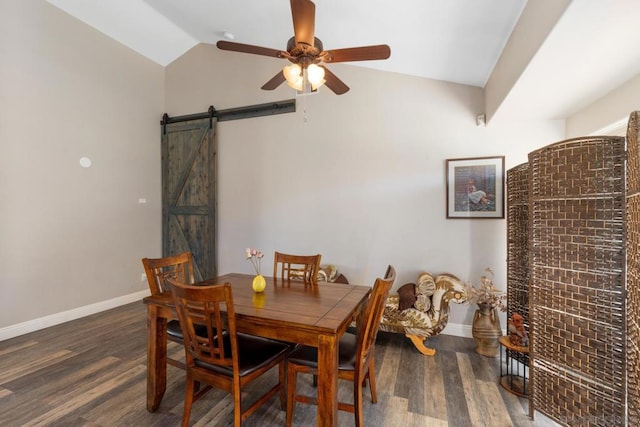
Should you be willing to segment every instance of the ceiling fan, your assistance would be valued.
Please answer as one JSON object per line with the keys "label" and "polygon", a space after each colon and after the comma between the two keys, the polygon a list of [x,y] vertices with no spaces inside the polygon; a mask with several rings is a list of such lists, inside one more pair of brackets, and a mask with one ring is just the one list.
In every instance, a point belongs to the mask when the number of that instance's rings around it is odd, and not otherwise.
{"label": "ceiling fan", "polygon": [[224,50],[288,59],[291,63],[262,86],[262,90],[273,90],[286,81],[288,85],[301,92],[308,90],[313,91],[324,84],[336,94],[341,95],[348,91],[349,87],[321,63],[330,63],[387,59],[390,55],[390,47],[386,44],[328,50],[323,50],[323,43],[314,35],[315,19],[315,4],[309,0],[290,0],[293,22],[294,36],[288,40],[286,51],[239,43],[221,40],[217,42],[217,48]]}

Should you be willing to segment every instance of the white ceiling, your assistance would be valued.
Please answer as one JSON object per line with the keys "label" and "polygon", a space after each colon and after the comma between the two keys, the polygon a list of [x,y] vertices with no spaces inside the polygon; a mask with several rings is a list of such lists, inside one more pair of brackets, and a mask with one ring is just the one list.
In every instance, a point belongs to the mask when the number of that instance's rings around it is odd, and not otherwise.
{"label": "white ceiling", "polygon": [[[353,65],[480,87],[484,87],[525,5],[526,0],[369,0],[316,0],[315,36],[322,40],[325,50],[387,43],[392,48],[389,60],[357,62]],[[510,93],[502,108],[517,111],[520,116],[564,119],[640,73],[640,0],[573,0]],[[232,33],[236,42],[284,50],[287,41],[293,34],[290,6],[286,0],[84,0],[46,0],[159,64],[167,65],[199,42],[212,43],[225,38],[224,32]]]}

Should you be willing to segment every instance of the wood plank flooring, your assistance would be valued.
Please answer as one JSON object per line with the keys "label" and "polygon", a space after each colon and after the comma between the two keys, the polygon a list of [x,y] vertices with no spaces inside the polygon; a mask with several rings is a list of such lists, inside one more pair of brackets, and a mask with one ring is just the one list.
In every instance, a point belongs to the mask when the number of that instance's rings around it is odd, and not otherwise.
{"label": "wood plank flooring", "polygon": [[[178,426],[181,420],[185,371],[169,366],[167,390],[158,412],[148,413],[145,407],[146,377],[146,308],[141,302],[128,305],[8,340],[0,342],[0,426]],[[486,358],[475,353],[473,339],[442,335],[429,340],[429,345],[437,349],[435,357],[426,357],[420,354],[406,338],[398,334],[380,333],[376,344],[376,360],[378,404],[371,404],[369,391],[365,390],[365,426],[443,426],[456,427],[551,426],[558,425],[537,413],[535,422],[528,419],[528,402],[507,392],[498,385],[499,359]],[[232,401],[226,393],[214,389],[193,405],[191,426],[228,426],[233,424]],[[272,403],[260,409],[244,422],[245,426],[284,426],[285,414],[276,398]],[[316,407],[297,403],[294,415],[294,426],[309,426],[316,424]],[[274,370],[247,390],[246,401],[251,402],[253,391],[266,388],[278,375]],[[310,376],[298,375],[298,390],[314,395]],[[348,402],[352,400],[352,386],[340,381],[340,398]],[[339,412],[339,426],[354,426],[353,414]],[[181,346],[170,343],[168,352],[178,358],[184,352]]]}

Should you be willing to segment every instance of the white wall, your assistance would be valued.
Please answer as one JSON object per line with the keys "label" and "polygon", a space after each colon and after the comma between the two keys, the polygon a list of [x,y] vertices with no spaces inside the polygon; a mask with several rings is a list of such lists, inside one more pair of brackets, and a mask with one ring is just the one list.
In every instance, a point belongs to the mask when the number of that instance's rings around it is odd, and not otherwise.
{"label": "white wall", "polygon": [[[264,265],[272,266],[274,250],[297,253],[322,253],[324,262],[336,264],[352,283],[371,284],[391,262],[399,274],[394,288],[415,279],[420,271],[450,272],[477,283],[487,265],[495,270],[497,286],[506,289],[506,220],[445,219],[445,158],[505,155],[507,168],[525,162],[529,151],[564,138],[564,122],[514,123],[500,126],[476,127],[475,116],[485,108],[482,89],[344,65],[331,65],[330,69],[352,88],[347,94],[338,97],[325,88],[317,95],[297,99],[297,113],[219,123],[219,272],[252,271],[244,257],[244,248],[252,245],[265,251]],[[170,116],[206,111],[210,103],[219,109],[293,98],[293,92],[284,85],[271,93],[258,88],[286,64],[276,59],[218,51],[213,45],[199,45],[166,68],[166,107]],[[450,322],[470,325],[475,306],[454,306]]]}
{"label": "white wall", "polygon": [[[141,281],[141,257],[160,255],[160,171],[159,124],[164,102],[164,69],[41,0],[9,0],[0,3],[0,201],[0,328],[32,321],[105,301],[120,301],[123,296],[146,290],[147,284]],[[92,158],[93,167],[86,169],[80,167],[79,160],[83,155]],[[147,198],[148,204],[138,205],[138,198]]]}
{"label": "white wall", "polygon": [[609,93],[600,99],[567,119],[567,138],[591,135],[613,124],[629,118],[630,114],[634,111],[640,110],[640,75],[639,75]]}
{"label": "white wall", "polygon": [[[0,58],[0,166],[0,330],[44,319],[60,319],[59,313],[78,313],[146,291],[146,283],[140,281],[140,257],[161,255],[160,117],[166,110],[171,116],[204,111],[211,104],[220,109],[291,98],[293,94],[284,86],[271,93],[258,88],[283,67],[282,60],[219,51],[211,45],[199,45],[165,70],[41,0],[14,0],[0,3]],[[297,113],[220,123],[219,128],[219,271],[251,271],[243,255],[245,246],[258,246],[270,255],[275,250],[322,253],[324,261],[337,264],[353,283],[371,284],[390,262],[398,269],[397,287],[414,279],[419,271],[450,272],[477,282],[486,265],[496,270],[496,285],[505,288],[505,220],[445,220],[445,158],[506,155],[507,168],[524,162],[529,151],[564,138],[563,122],[531,122],[476,128],[475,117],[485,109],[482,89],[337,64],[330,68],[352,88],[348,94],[338,97],[327,90],[299,101]],[[455,307],[450,322],[470,325],[474,307]],[[77,163],[82,155],[93,159],[93,167],[83,170]],[[269,267],[273,258],[268,255],[263,263]],[[148,204],[138,205],[138,198],[146,198]]]}

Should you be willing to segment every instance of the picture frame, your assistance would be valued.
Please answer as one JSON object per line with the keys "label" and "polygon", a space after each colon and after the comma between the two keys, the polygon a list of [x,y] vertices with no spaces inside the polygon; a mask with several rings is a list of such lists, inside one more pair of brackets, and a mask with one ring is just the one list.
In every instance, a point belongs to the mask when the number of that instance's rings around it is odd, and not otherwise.
{"label": "picture frame", "polygon": [[504,174],[505,156],[488,157],[458,158],[446,160],[446,206],[448,219],[463,218],[493,218],[504,219]]}

